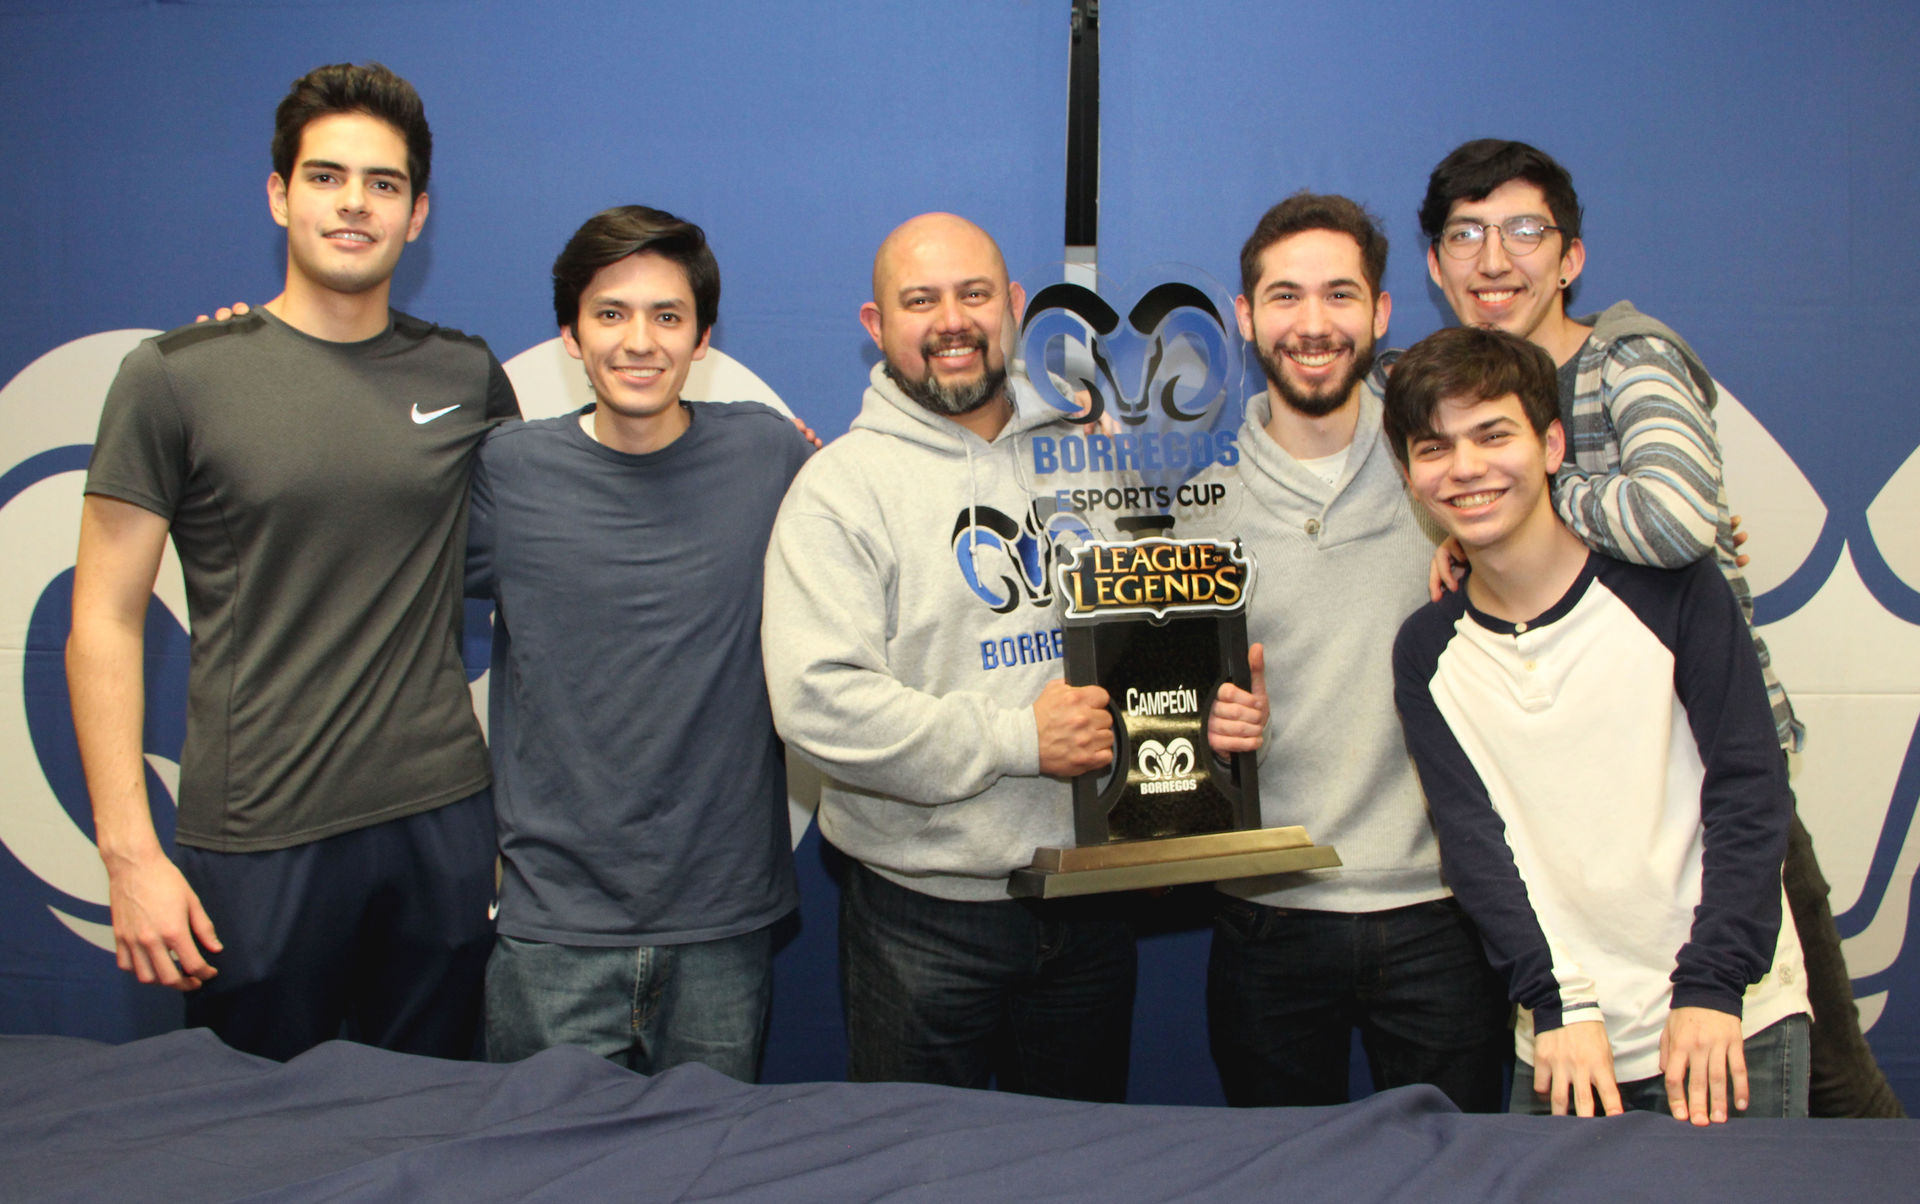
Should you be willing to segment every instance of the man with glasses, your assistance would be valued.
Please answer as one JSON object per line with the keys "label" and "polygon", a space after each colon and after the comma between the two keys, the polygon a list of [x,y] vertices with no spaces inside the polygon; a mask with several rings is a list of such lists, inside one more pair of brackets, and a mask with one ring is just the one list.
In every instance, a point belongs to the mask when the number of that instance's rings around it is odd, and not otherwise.
{"label": "man with glasses", "polygon": [[[1554,508],[1570,530],[1599,552],[1635,563],[1678,569],[1713,553],[1751,625],[1752,595],[1738,568],[1720,449],[1710,412],[1720,391],[1701,361],[1679,335],[1622,300],[1600,313],[1574,319],[1566,310],[1566,293],[1585,265],[1581,210],[1569,173],[1549,155],[1525,143],[1485,138],[1460,145],[1434,168],[1420,212],[1431,277],[1464,325],[1506,330],[1544,349],[1557,367],[1561,419],[1566,431],[1566,460],[1554,481]],[[1784,868],[1788,900],[1804,946],[1814,1016],[1811,1109],[1813,1116],[1903,1116],[1860,1031],[1849,979],[1810,838],[1795,815]],[[1758,635],[1754,635],[1781,746],[1797,750],[1804,735]],[[1451,540],[1436,558],[1436,586],[1456,587],[1462,559]]]}

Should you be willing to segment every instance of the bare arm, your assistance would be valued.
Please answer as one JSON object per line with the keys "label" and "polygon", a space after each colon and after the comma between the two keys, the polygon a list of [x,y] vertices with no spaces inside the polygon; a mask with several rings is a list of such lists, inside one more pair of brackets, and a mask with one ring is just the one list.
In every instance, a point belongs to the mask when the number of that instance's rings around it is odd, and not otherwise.
{"label": "bare arm", "polygon": [[117,964],[142,981],[191,991],[216,972],[201,956],[200,945],[217,952],[221,947],[204,908],[162,849],[151,820],[142,747],[144,708],[143,646],[145,617],[168,532],[168,520],[139,506],[92,494],[85,499],[75,574],[72,630],[67,649],[67,672],[82,766],[93,805],[97,843],[108,874]]}

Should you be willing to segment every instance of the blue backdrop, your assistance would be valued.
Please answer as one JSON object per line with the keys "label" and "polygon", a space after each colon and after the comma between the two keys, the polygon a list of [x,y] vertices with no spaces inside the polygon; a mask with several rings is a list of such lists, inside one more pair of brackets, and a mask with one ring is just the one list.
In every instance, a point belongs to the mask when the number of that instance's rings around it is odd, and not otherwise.
{"label": "blue backdrop", "polygon": [[[600,207],[639,200],[686,214],[708,228],[726,279],[716,343],[829,437],[852,418],[872,348],[855,321],[876,243],[900,219],[930,207],[958,210],[992,230],[1032,286],[1061,258],[1068,26],[1067,0],[908,4],[446,2],[0,0],[0,138],[11,249],[0,261],[0,521],[0,553],[24,583],[0,583],[0,1029],[123,1038],[178,1023],[176,999],[132,984],[92,942],[107,913],[74,842],[90,836],[59,671],[80,469],[99,395],[125,345],[99,333],[169,327],[229,298],[267,299],[284,272],[283,236],[264,211],[271,110],[292,78],[322,61],[382,59],[419,86],[437,135],[432,218],[396,278],[400,307],[486,336],[503,361],[553,336],[546,270],[567,233]],[[1898,401],[1896,360],[1920,290],[1912,228],[1920,212],[1920,87],[1911,68],[1920,12],[1846,0],[1810,24],[1788,3],[1480,6],[1456,11],[1396,0],[1365,6],[1129,2],[1103,5],[1100,267],[1107,281],[1137,294],[1160,263],[1187,262],[1231,283],[1239,244],[1265,206],[1301,186],[1353,195],[1379,212],[1393,240],[1394,345],[1408,343],[1449,320],[1424,271],[1413,214],[1432,163],[1462,139],[1490,134],[1534,140],[1567,162],[1586,201],[1589,262],[1574,308],[1594,311],[1624,295],[1683,331],[1738,399],[1720,415],[1737,505],[1754,531],[1755,583],[1782,674],[1814,733],[1795,780],[1830,876],[1875,1045],[1908,1098],[1920,1100],[1920,966],[1904,952],[1920,784],[1920,534],[1920,409]],[[1218,1100],[1203,1031],[1204,942],[1190,895],[1155,905],[1136,1023],[1134,1098],[1188,1103]],[[844,1056],[833,979],[835,894],[813,834],[799,848],[804,903],[798,931],[779,956],[769,1078],[837,1078]],[[180,696],[180,636],[156,632],[160,701]],[[148,747],[179,744],[160,705]]]}

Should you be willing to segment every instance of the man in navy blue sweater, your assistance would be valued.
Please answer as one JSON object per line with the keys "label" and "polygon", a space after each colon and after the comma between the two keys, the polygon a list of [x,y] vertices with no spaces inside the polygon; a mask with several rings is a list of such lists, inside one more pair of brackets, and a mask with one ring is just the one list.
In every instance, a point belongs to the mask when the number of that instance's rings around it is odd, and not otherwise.
{"label": "man in navy blue sweater", "polygon": [[791,421],[761,404],[685,402],[680,395],[693,362],[705,356],[720,297],[719,267],[699,227],[661,211],[633,204],[598,213],[576,232],[553,266],[555,314],[567,351],[584,364],[595,402],[581,411],[500,429],[482,447],[473,480],[467,588],[496,602],[490,730],[502,866],[497,940],[486,972],[487,1054],[494,1061],[517,1060],[559,1043],[578,1044],[647,1074],[692,1060],[748,1082],[756,1076],[771,989],[772,925],[796,906],[782,750],[773,730],[759,650],[764,550],[779,503],[809,449]]}

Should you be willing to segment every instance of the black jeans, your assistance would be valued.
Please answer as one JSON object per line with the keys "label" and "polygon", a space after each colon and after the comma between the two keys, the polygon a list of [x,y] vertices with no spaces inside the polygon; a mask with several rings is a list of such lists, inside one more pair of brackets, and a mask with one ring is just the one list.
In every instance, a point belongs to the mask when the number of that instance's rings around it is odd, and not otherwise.
{"label": "black jeans", "polygon": [[1228,1103],[1238,1106],[1327,1105],[1347,1102],[1351,1032],[1359,1028],[1376,1089],[1430,1082],[1466,1111],[1497,1112],[1504,1108],[1501,1077],[1512,1044],[1506,991],[1486,962],[1476,930],[1452,898],[1378,912],[1355,914],[1276,908],[1227,897],[1216,918],[1208,975],[1208,1012],[1211,1047]]}
{"label": "black jeans", "polygon": [[900,887],[849,858],[840,916],[841,975],[849,1045],[849,1078],[854,1081],[912,1081],[985,1089],[994,1075],[1003,1089],[1051,1097],[1117,1102],[1125,1100],[1136,967],[1134,932],[1110,899],[948,901]]}
{"label": "black jeans", "polygon": [[1796,813],[1792,819],[1783,870],[1784,891],[1801,942],[1809,1000],[1814,1015],[1811,1031],[1811,1075],[1808,1114],[1815,1117],[1901,1118],[1906,1115],[1861,1031],[1849,973],[1828,898],[1830,888],[1818,864],[1810,837]]}

